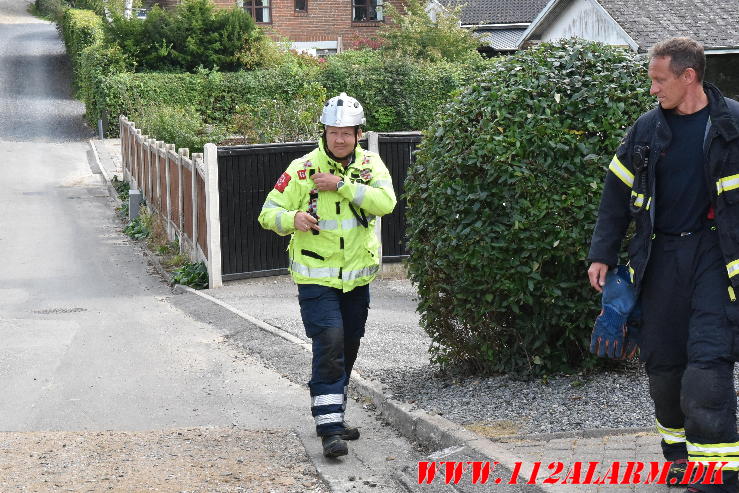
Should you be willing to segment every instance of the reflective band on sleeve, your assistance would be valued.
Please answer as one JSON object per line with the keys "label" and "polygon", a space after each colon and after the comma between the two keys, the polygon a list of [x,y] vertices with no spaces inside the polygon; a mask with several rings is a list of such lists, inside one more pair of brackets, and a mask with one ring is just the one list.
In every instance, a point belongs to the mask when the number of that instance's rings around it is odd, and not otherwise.
{"label": "reflective band on sleeve", "polygon": [[375,182],[371,183],[372,188],[377,188],[388,187],[392,186],[392,181],[388,180],[376,180]]}
{"label": "reflective band on sleeve", "polygon": [[321,230],[330,231],[337,230],[338,228],[338,221],[336,220],[319,220],[318,222],[318,226],[319,226]]}
{"label": "reflective band on sleeve", "polygon": [[379,266],[375,265],[363,269],[352,271],[344,271],[342,275],[343,280],[347,281],[351,281],[359,278],[369,276],[375,274],[379,271]]}
{"label": "reflective band on sleeve", "polygon": [[739,174],[735,174],[730,176],[721,178],[716,182],[717,190],[717,194],[721,195],[720,194],[724,191],[728,191],[733,190],[739,188]]}
{"label": "reflective band on sleeve", "polygon": [[738,274],[739,272],[739,260],[735,260],[728,264],[727,265],[727,271],[730,278]]}
{"label": "reflective band on sleeve", "polygon": [[313,396],[312,401],[312,407],[322,406],[329,405],[344,405],[344,394],[328,394],[326,395]]}
{"label": "reflective band on sleeve", "polygon": [[649,197],[646,208],[646,210],[649,210],[651,205],[652,199],[653,198]]}
{"label": "reflective band on sleeve", "polygon": [[354,197],[352,201],[354,204],[361,207],[362,203],[363,203],[365,194],[367,189],[367,186],[362,184],[356,184],[356,192]]}
{"label": "reflective band on sleeve", "polygon": [[636,192],[632,191],[631,196],[633,198],[635,198],[633,204],[637,207],[642,207],[642,206],[644,202],[644,195],[642,194],[637,194]]}
{"label": "reflective band on sleeve", "polygon": [[282,234],[286,234],[287,232],[283,227],[281,223],[281,219],[283,215],[287,213],[287,211],[285,210],[281,210],[277,215],[275,221],[277,231]]}
{"label": "reflective band on sleeve", "polygon": [[318,415],[314,417],[316,425],[321,425],[333,423],[339,423],[343,422],[343,413],[331,413],[333,414]]}
{"label": "reflective band on sleeve", "polygon": [[[635,272],[633,268],[630,266],[628,266],[629,273],[630,277],[630,280],[633,285],[634,282]],[[659,422],[658,425],[659,427]]]}
{"label": "reflective band on sleeve", "polygon": [[609,170],[612,172],[628,186],[633,188],[634,176],[620,161],[615,154],[609,166]]}
{"label": "reflective band on sleeve", "polygon": [[656,428],[659,433],[664,441],[669,444],[681,443],[686,442],[685,433],[684,428],[670,428],[663,426],[657,421],[655,420],[656,424]]}
{"label": "reflective band on sleeve", "polygon": [[330,278],[338,278],[340,270],[339,268],[325,267],[309,267],[298,263],[294,261],[290,261],[290,270],[306,277],[315,279]]}
{"label": "reflective band on sleeve", "polygon": [[271,200],[267,200],[263,206],[263,209],[278,208],[283,208],[282,206],[275,202]]}
{"label": "reflective band on sleeve", "polygon": [[729,286],[728,289],[729,297],[731,302],[735,302],[736,301],[736,297],[735,292],[732,286]]}

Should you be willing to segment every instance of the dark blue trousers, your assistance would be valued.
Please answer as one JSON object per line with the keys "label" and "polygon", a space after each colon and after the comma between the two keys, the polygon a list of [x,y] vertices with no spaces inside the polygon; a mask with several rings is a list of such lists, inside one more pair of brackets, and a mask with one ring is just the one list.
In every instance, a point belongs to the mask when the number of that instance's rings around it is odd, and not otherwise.
{"label": "dark blue trousers", "polygon": [[368,285],[358,287],[345,293],[338,289],[319,285],[307,284],[299,284],[298,288],[301,313],[306,335],[312,339],[312,372],[309,384],[311,399],[311,408],[318,436],[326,436],[341,433],[344,427],[344,413],[346,405],[346,392],[351,373],[365,329],[370,299]]}
{"label": "dark blue trousers", "polygon": [[662,435],[662,447],[666,460],[688,459],[706,465],[711,461],[726,461],[731,464],[724,474],[725,486],[692,485],[702,492],[736,492],[736,468],[739,464],[739,447],[736,424],[736,395],[734,390],[732,350],[735,326],[727,314],[734,306],[730,298],[728,274],[715,231],[708,229],[685,236],[656,235],[641,292],[643,315],[640,353],[649,378],[650,394],[654,402],[658,429]]}

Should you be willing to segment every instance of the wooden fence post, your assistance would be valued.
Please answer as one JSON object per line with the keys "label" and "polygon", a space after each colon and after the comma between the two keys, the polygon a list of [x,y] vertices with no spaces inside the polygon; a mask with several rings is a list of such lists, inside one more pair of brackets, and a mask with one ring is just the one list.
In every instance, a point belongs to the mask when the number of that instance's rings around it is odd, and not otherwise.
{"label": "wooden fence post", "polygon": [[189,150],[186,148],[181,148],[178,150],[179,158],[177,162],[178,166],[178,229],[180,233],[179,252],[182,253],[183,249],[183,244],[182,237],[186,236],[184,229],[184,212],[185,206],[183,184],[183,166],[184,168],[183,160],[189,158]]}
{"label": "wooden fence post", "polygon": [[191,258],[195,263],[198,259],[198,239],[199,235],[198,218],[199,203],[197,189],[198,165],[197,160],[200,155],[197,153],[193,153],[191,157],[193,164],[193,169],[191,175],[191,189],[193,232],[192,234],[194,243],[193,254]]}
{"label": "wooden fence post", "polygon": [[206,195],[206,214],[208,257],[209,288],[217,288],[223,286],[222,277],[222,266],[220,232],[220,206],[218,180],[218,161],[217,148],[215,144],[209,143],[204,145],[204,155]]}

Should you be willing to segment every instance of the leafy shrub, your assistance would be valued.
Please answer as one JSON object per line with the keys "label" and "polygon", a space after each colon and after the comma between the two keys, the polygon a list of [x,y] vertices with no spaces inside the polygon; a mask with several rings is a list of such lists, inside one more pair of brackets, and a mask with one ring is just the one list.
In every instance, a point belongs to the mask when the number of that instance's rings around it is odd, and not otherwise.
{"label": "leafy shrub", "polygon": [[124,229],[124,233],[135,240],[142,240],[147,238],[151,235],[152,215],[148,212],[146,208],[142,207],[138,217],[128,223],[128,224]]}
{"label": "leafy shrub", "polygon": [[67,9],[63,14],[60,26],[59,27],[65,43],[67,53],[70,57],[74,73],[74,79],[76,87],[79,87],[80,67],[80,57],[83,50],[88,47],[95,45],[101,44],[104,39],[103,19],[91,10]]}
{"label": "leafy shrub", "polygon": [[468,29],[462,28],[460,23],[461,7],[437,13],[436,20],[432,20],[427,9],[427,3],[417,0],[407,0],[402,11],[398,9],[392,4],[384,4],[390,20],[377,34],[382,41],[382,52],[427,61],[445,61],[468,62],[481,58],[476,48],[481,44]]}
{"label": "leafy shrub", "polygon": [[494,62],[477,57],[474,63],[425,62],[409,57],[387,57],[382,52],[367,50],[357,50],[330,57],[319,75],[319,80],[330,96],[344,91],[358,99],[365,107],[368,121],[367,128],[378,131],[415,130],[426,128],[434,120],[434,116],[442,104],[447,101],[452,93],[472,80]]}
{"label": "leafy shrub", "polygon": [[35,0],[35,10],[34,14],[58,23],[61,22],[65,10],[69,8],[69,3],[65,0]]}
{"label": "leafy shrub", "polygon": [[95,11],[98,15],[103,16],[105,15],[105,0],[71,0],[72,5],[76,9],[80,9]]}
{"label": "leafy shrub", "polygon": [[[78,68],[76,82],[78,89],[77,96],[86,104],[86,118],[91,127],[95,128],[98,119],[107,119],[106,107],[101,88],[109,75],[133,71],[133,63],[117,45],[96,44],[87,47],[82,50],[78,58]],[[117,120],[114,115],[112,124],[117,124]]]}
{"label": "leafy shrub", "polygon": [[144,134],[170,144],[175,144],[176,148],[187,148],[192,152],[202,152],[206,142],[218,142],[224,138],[223,133],[214,132],[214,128],[206,126],[202,118],[193,107],[184,106],[159,105],[140,108],[140,114],[133,114],[133,120]]}
{"label": "leafy shrub", "polygon": [[[451,94],[466,86],[485,69],[493,65],[495,61],[480,59],[474,63],[424,62],[407,58],[385,57],[380,53],[367,50],[345,52],[330,58],[324,64],[292,55],[287,62],[277,67],[252,71],[226,72],[199,70],[194,74],[178,73],[114,73],[101,81],[96,96],[101,102],[84,100],[88,107],[107,114],[109,123],[106,131],[110,136],[118,133],[116,117],[121,114],[129,116],[141,112],[141,108],[153,105],[193,106],[197,108],[205,122],[219,126],[232,125],[234,114],[244,112],[247,106],[263,114],[270,105],[279,105],[281,101],[293,101],[293,105],[312,104],[304,100],[305,94],[314,94],[317,86],[325,88],[327,97],[346,92],[360,100],[366,109],[368,121],[367,128],[376,131],[416,130],[424,128],[431,124],[437,111],[449,100]],[[295,133],[293,128],[287,128],[285,134]]]}
{"label": "leafy shrub", "polygon": [[126,19],[119,15],[115,16],[107,30],[108,39],[120,45],[125,54],[136,61],[138,67],[142,70],[171,71],[193,71],[200,67],[233,71],[242,67],[239,57],[247,42],[260,43],[263,35],[250,15],[240,8],[216,9],[210,0],[184,0],[173,12],[163,10],[155,6],[148,14],[146,19],[131,18]]}
{"label": "leafy shrub", "polygon": [[172,280],[173,283],[189,286],[195,289],[208,289],[209,283],[207,268],[203,262],[193,263],[188,262],[180,268],[176,269],[173,275]]}
{"label": "leafy shrub", "polygon": [[627,126],[652,105],[644,60],[625,50],[571,39],[557,44],[545,44],[501,60],[437,115],[420,147],[417,161],[410,171],[404,188],[409,206],[406,217],[410,252],[409,275],[419,288],[421,323],[432,339],[432,359],[443,365],[461,365],[480,372],[542,373],[569,369],[590,360],[586,347],[598,303],[586,280],[586,254],[596,215],[605,169]]}
{"label": "leafy shrub", "polygon": [[323,104],[326,100],[326,90],[321,86],[315,83],[290,99],[265,99],[253,104],[247,104],[238,108],[234,118],[233,126],[237,134],[245,137],[245,143],[295,142],[316,140],[321,136],[322,128],[317,117],[321,112]]}

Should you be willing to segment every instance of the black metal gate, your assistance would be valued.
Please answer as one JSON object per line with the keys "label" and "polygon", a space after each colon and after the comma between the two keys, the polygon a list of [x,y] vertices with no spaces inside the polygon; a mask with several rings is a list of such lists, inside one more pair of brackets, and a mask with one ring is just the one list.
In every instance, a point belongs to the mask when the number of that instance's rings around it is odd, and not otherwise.
{"label": "black metal gate", "polygon": [[382,217],[381,230],[383,262],[398,262],[408,254],[407,250],[405,234],[406,227],[405,220],[406,200],[402,197],[404,190],[404,184],[409,167],[415,160],[415,151],[421,140],[421,135],[416,132],[413,133],[379,134],[379,154],[391,173],[394,189],[398,202],[393,213]]}
{"label": "black metal gate", "polygon": [[[286,251],[290,236],[281,237],[260,227],[258,217],[265,198],[291,161],[309,152],[317,146],[315,142],[303,142],[226,147],[218,147],[222,267],[223,280],[276,275],[287,273],[288,258]],[[421,138],[419,133],[379,134],[379,152],[391,173],[396,195],[400,197],[409,165],[413,162],[413,152]],[[382,217],[383,261],[398,261],[405,256],[405,200],[400,199],[393,214]],[[366,148],[366,141],[361,141],[362,146]]]}

